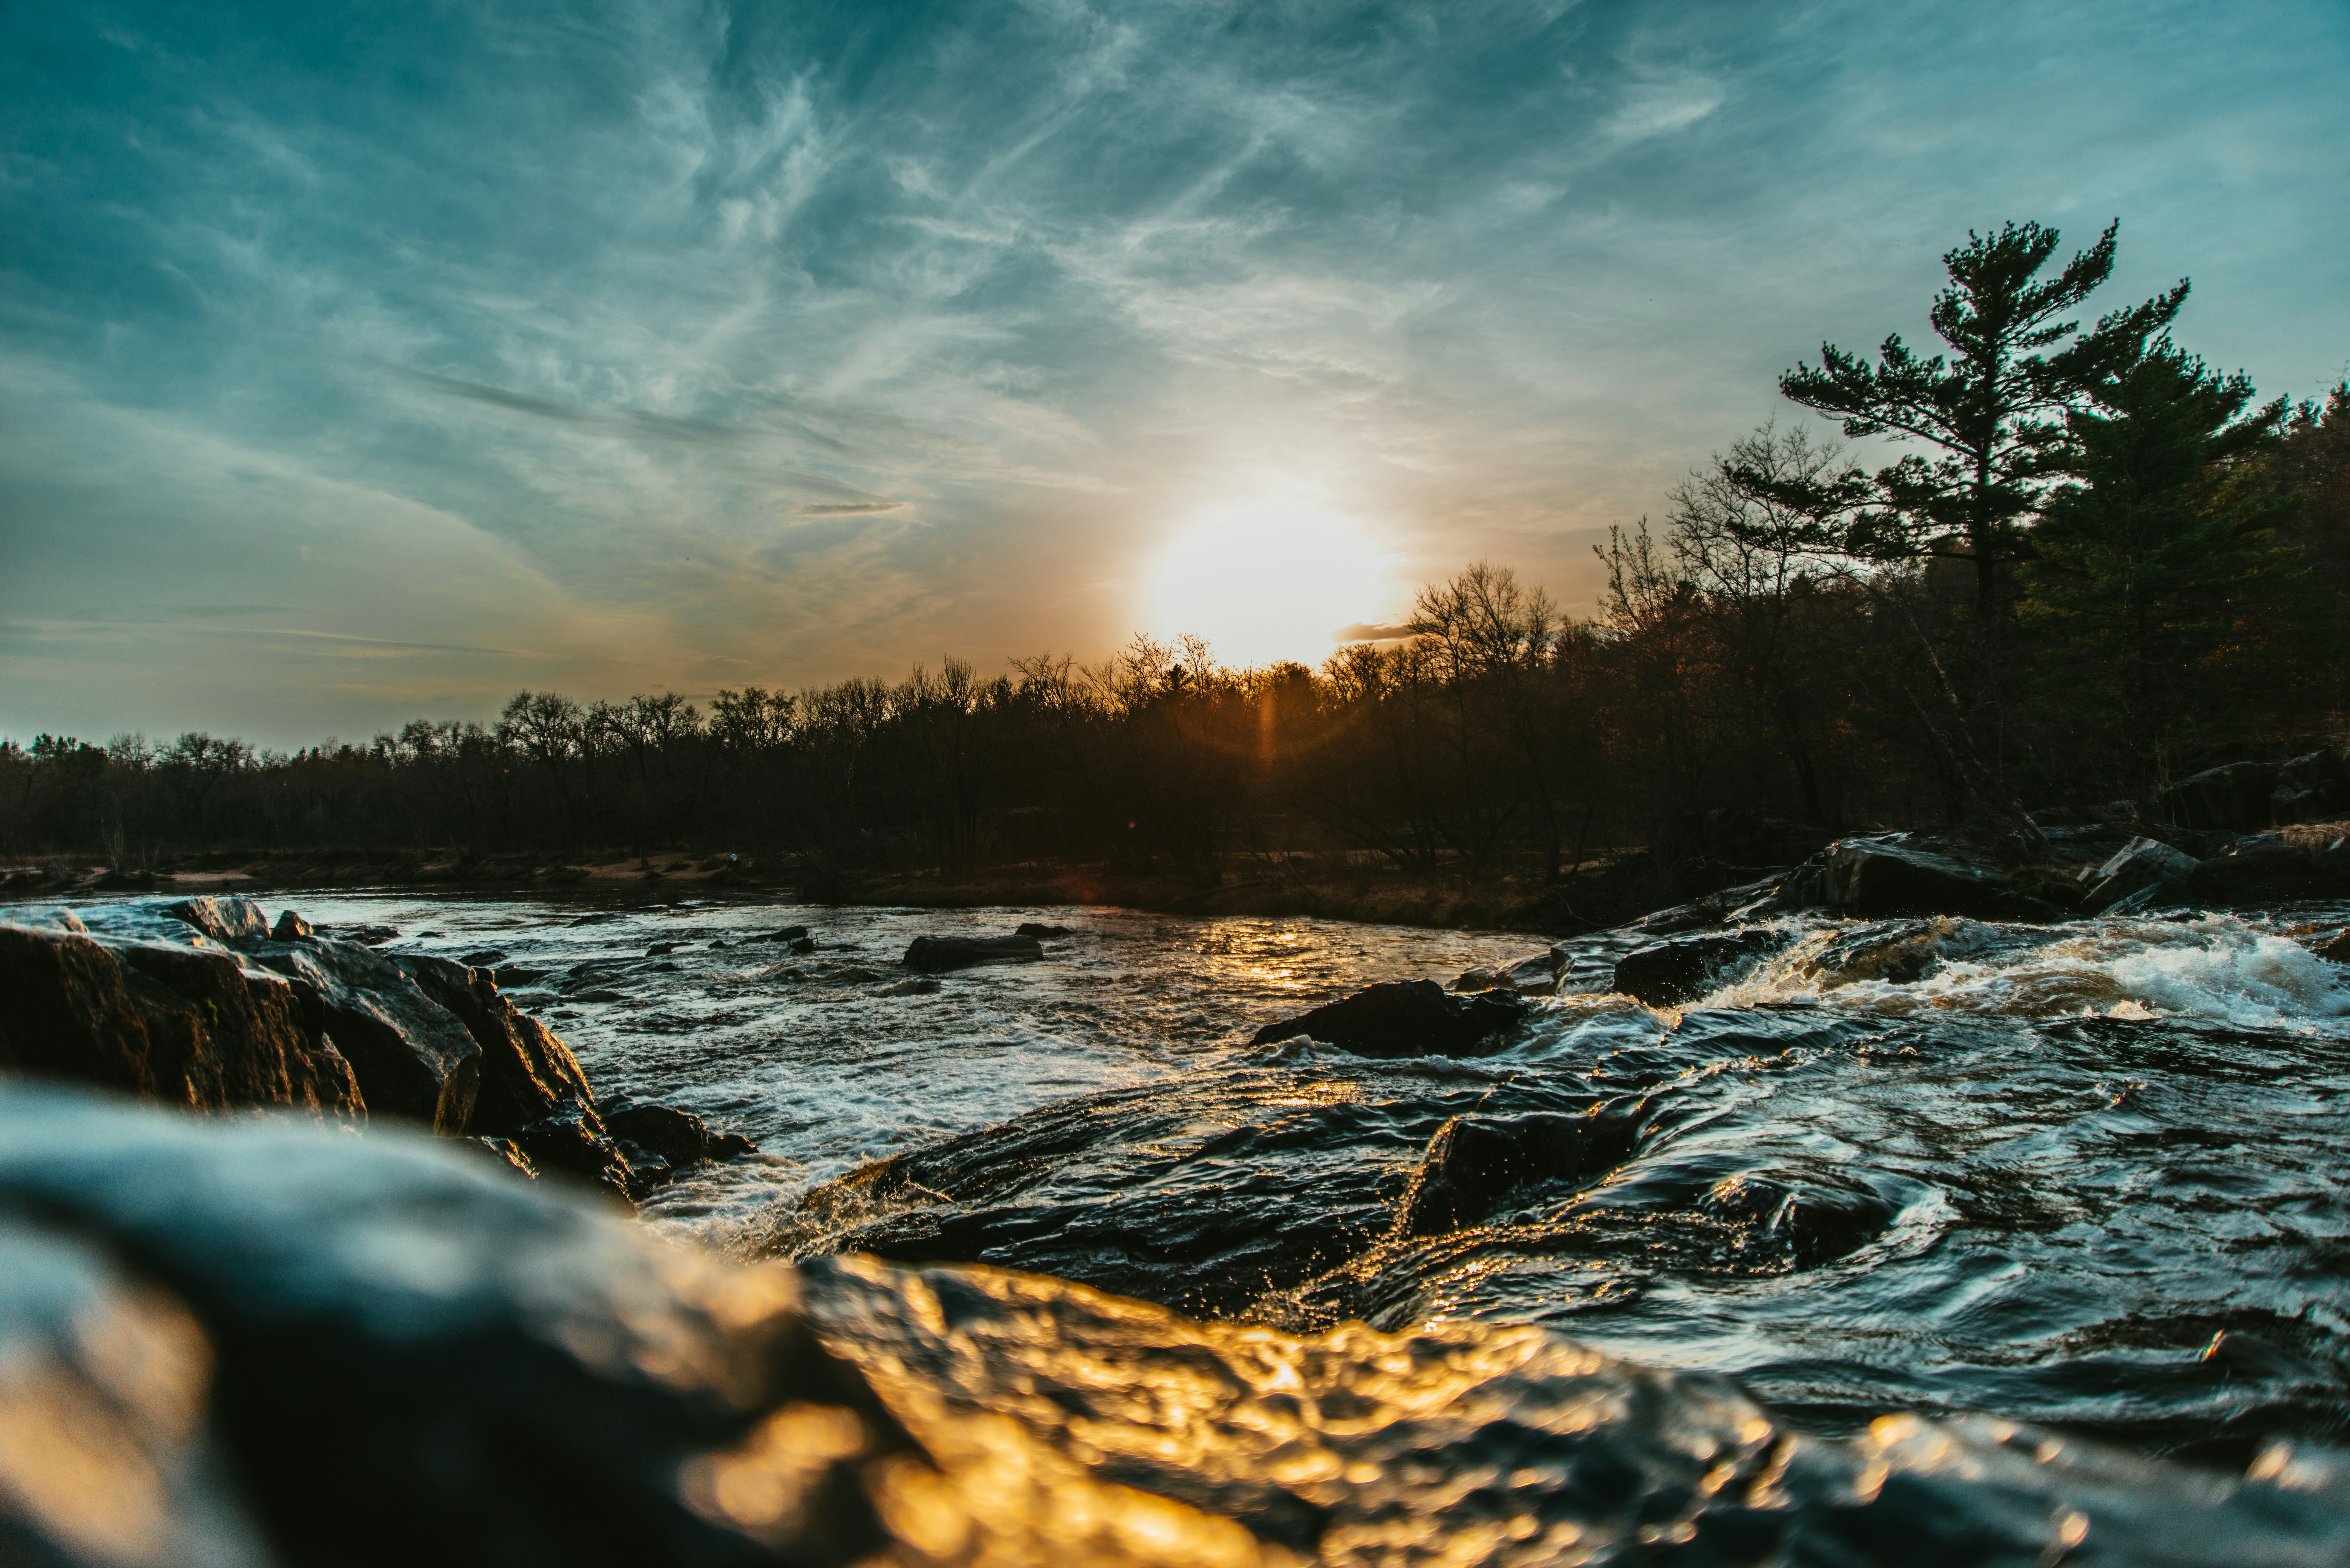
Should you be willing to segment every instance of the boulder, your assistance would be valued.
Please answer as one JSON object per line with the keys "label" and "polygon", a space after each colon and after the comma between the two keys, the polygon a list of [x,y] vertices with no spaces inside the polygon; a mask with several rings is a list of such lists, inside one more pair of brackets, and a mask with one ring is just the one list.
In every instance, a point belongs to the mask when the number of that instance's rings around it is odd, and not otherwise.
{"label": "boulder", "polygon": [[1023,922],[1017,926],[1015,935],[1041,940],[1066,937],[1072,934],[1070,928],[1063,926],[1033,921]]}
{"label": "boulder", "polygon": [[269,938],[270,924],[260,905],[247,898],[203,896],[169,905],[162,912],[185,923],[212,940],[234,948]]}
{"label": "boulder", "polygon": [[2091,914],[2107,909],[2127,896],[2163,879],[2184,884],[2199,864],[2195,857],[2168,845],[2138,836],[2087,877],[2088,888],[2082,905],[2084,911]]}
{"label": "boulder", "polygon": [[62,928],[0,927],[0,1069],[92,1085],[194,1110],[213,1111],[246,1106],[282,1106],[348,1120],[365,1120],[367,1105],[351,1066],[329,1038],[315,997],[281,980],[244,971],[231,955],[213,949],[104,943]]}
{"label": "boulder", "polygon": [[1864,919],[1949,914],[1988,919],[2038,921],[2062,919],[2062,912],[2044,901],[2019,892],[1997,871],[1894,839],[1847,839],[1829,847],[1825,856],[1817,889],[1820,901],[1838,912]]}
{"label": "boulder", "polygon": [[2350,769],[2340,753],[2325,747],[2282,763],[2271,798],[2271,819],[2278,825],[2332,821],[2350,814]]}
{"label": "boulder", "polygon": [[915,938],[901,960],[904,967],[924,973],[934,973],[983,965],[1041,960],[1043,948],[1034,936],[1014,935],[993,937],[953,936],[923,936]]}
{"label": "boulder", "polygon": [[2251,832],[2269,826],[2280,774],[2277,764],[2245,761],[2205,770],[2157,793],[2153,805],[2157,819],[2182,828]]}
{"label": "boulder", "polygon": [[283,942],[292,942],[311,937],[317,933],[310,923],[296,912],[289,909],[282,911],[276,923],[269,932],[271,940]]}
{"label": "boulder", "polygon": [[650,1189],[650,1184],[636,1173],[591,1105],[572,1102],[514,1133],[510,1141],[527,1159],[535,1175],[556,1174],[601,1188],[624,1200],[632,1200]]}
{"label": "boulder", "polygon": [[713,1132],[698,1115],[670,1106],[622,1099],[612,1102],[601,1113],[605,1126],[615,1138],[633,1144],[657,1155],[673,1169],[754,1151],[756,1145],[738,1135]]}
{"label": "boulder", "polygon": [[2215,904],[2259,906],[2302,899],[2338,898],[2346,886],[2336,867],[2299,848],[2273,839],[2254,839],[2232,846],[2224,853],[2205,858],[2183,880],[2189,896]]}
{"label": "boulder", "polygon": [[1259,1029],[1248,1043],[1253,1046],[1305,1035],[1365,1057],[1484,1056],[1503,1049],[1530,1007],[1524,998],[1508,992],[1489,991],[1471,996],[1450,996],[1432,981],[1378,982],[1349,997]]}
{"label": "boulder", "polygon": [[480,1050],[480,1082],[469,1130],[489,1136],[509,1136],[572,1102],[594,1104],[594,1095],[574,1054],[558,1036],[501,994],[493,972],[424,955],[400,955],[391,961],[428,998],[461,1022]]}
{"label": "boulder", "polygon": [[1750,928],[1726,933],[1679,936],[1638,949],[1617,961],[1612,989],[1652,1006],[1677,1005],[1714,989],[1733,968],[1786,946],[1792,934],[1774,928]]}
{"label": "boulder", "polygon": [[327,1030],[350,1064],[372,1116],[406,1117],[452,1137],[468,1133],[480,1085],[482,1051],[463,1022],[432,998],[392,960],[355,943],[316,940],[293,945],[264,941],[254,946],[254,961],[308,988],[317,998]]}
{"label": "boulder", "polygon": [[1600,1176],[1629,1158],[1638,1141],[1645,1104],[1595,1105],[1586,1115],[1539,1112],[1508,1116],[1464,1116],[1447,1120],[1432,1137],[1424,1158],[1397,1206],[1396,1233],[1402,1237],[1431,1236],[1466,1228],[1489,1218],[1502,1198],[1531,1184]]}

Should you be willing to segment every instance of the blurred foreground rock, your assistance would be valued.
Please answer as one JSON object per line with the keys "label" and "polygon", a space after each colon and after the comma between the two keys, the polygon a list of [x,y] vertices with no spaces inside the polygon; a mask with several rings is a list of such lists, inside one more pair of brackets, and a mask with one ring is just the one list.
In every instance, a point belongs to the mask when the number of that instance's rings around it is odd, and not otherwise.
{"label": "blurred foreground rock", "polygon": [[1801,1435],[1718,1377],[1647,1371],[1540,1328],[1451,1324],[1401,1336],[1349,1324],[1314,1337],[1208,1323],[1047,1278],[980,1269],[904,1271],[866,1258],[733,1269],[408,1134],[348,1139],[296,1119],[223,1123],[21,1083],[0,1089],[0,1556],[37,1564],[653,1564],[1803,1563],[2317,1564],[2350,1550],[2345,1474],[2331,1457],[2272,1448],[2242,1479],[2157,1464],[2006,1423],[1886,1417],[1850,1443]]}

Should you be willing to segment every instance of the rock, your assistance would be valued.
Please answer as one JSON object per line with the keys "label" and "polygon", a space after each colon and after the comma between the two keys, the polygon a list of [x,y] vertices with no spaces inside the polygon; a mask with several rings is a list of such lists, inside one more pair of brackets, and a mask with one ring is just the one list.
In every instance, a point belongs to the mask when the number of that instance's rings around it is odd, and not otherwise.
{"label": "rock", "polygon": [[1524,998],[1504,992],[1485,992],[1471,997],[1448,996],[1434,981],[1423,981],[1378,982],[1351,996],[1257,1030],[1248,1044],[1261,1045],[1302,1034],[1365,1057],[1484,1056],[1504,1048],[1529,1007]]}
{"label": "rock", "polygon": [[817,945],[812,938],[803,936],[790,940],[787,944],[787,950],[795,955],[804,955],[815,951]]}
{"label": "rock", "polygon": [[1652,1006],[1676,1005],[1714,989],[1732,968],[1788,945],[1792,934],[1773,928],[1748,928],[1732,933],[1681,936],[1635,950],[1616,961],[1612,989]]}
{"label": "rock", "polygon": [[268,938],[271,927],[260,905],[246,898],[202,896],[168,906],[162,912],[189,925],[213,940],[234,948]]}
{"label": "rock", "polygon": [[[615,1138],[634,1144],[657,1155],[673,1168],[754,1151],[756,1145],[737,1136],[714,1134],[696,1114],[657,1104],[618,1101],[602,1112],[604,1125]],[[726,1152],[718,1152],[723,1138]]]}
{"label": "rock", "polygon": [[[1625,931],[1660,936],[1703,929],[1736,918],[1782,890],[1790,873],[1776,873],[1757,880],[1747,881],[1710,893],[1689,902],[1656,910],[1618,928]],[[1805,907],[1800,903],[1789,907]]]}
{"label": "rock", "polygon": [[500,994],[492,972],[422,955],[402,955],[392,961],[430,999],[462,1023],[481,1052],[480,1084],[469,1128],[490,1136],[511,1135],[571,1102],[594,1103],[594,1095],[575,1056],[562,1039]]}
{"label": "rock", "polygon": [[2254,839],[2238,845],[2224,853],[2202,859],[2183,880],[2189,896],[2220,905],[2265,905],[2293,900],[2340,897],[2345,884],[2334,865],[2321,863],[2319,858],[2282,842]]}
{"label": "rock", "polygon": [[2314,949],[2319,957],[2335,963],[2350,964],[2350,929],[2346,929]]}
{"label": "rock", "polygon": [[2166,877],[2126,896],[2098,912],[2106,918],[2122,918],[2186,909],[2192,905],[2194,897],[2186,883]]}
{"label": "rock", "polygon": [[526,1153],[510,1138],[502,1137],[474,1136],[453,1143],[456,1147],[480,1150],[494,1162],[531,1180],[536,1180],[540,1173]]}
{"label": "rock", "polygon": [[2253,832],[2269,826],[2280,770],[2275,764],[2246,761],[2205,770],[2158,793],[2152,805],[2158,820],[2184,828]]}
{"label": "rock", "polygon": [[492,969],[504,962],[508,955],[504,950],[485,949],[465,953],[457,961],[469,968]]}
{"label": "rock", "polygon": [[369,947],[379,946],[397,939],[400,934],[397,929],[383,924],[357,924],[338,927],[329,926],[314,927],[314,934]]}
{"label": "rock", "polygon": [[433,1000],[394,961],[356,944],[328,940],[293,944],[258,943],[254,961],[307,987],[318,999],[327,1030],[351,1067],[372,1116],[411,1118],[449,1137],[467,1133],[480,1086],[481,1050],[463,1023]]}
{"label": "rock", "polygon": [[283,981],[245,971],[222,950],[139,944],[109,945],[67,929],[0,926],[0,1068],[105,1087],[191,1109],[211,1111],[244,1106],[284,1106],[343,1119],[365,1120],[368,1106],[349,1064],[329,1038],[315,999]]}
{"label": "rock", "polygon": [[1397,1209],[1397,1233],[1405,1236],[1429,1236],[1465,1228],[1486,1219],[1504,1196],[1531,1183],[1599,1176],[1629,1157],[1639,1137],[1642,1104],[1595,1106],[1588,1114],[1534,1113],[1498,1116],[1457,1116],[1446,1122],[1430,1141],[1425,1158]]}
{"label": "rock", "polygon": [[1555,950],[1547,950],[1492,969],[1476,969],[1466,971],[1454,981],[1451,989],[1456,992],[1510,988],[1530,996],[1546,996],[1555,993],[1565,958]]}
{"label": "rock", "polygon": [[810,934],[806,925],[791,925],[760,937],[749,939],[754,940],[789,942],[805,939]]}
{"label": "rock", "polygon": [[934,978],[920,977],[901,980],[878,989],[869,994],[882,998],[934,994],[941,990],[941,982]]}
{"label": "rock", "polygon": [[557,1174],[597,1186],[625,1200],[632,1200],[650,1189],[626,1159],[593,1106],[585,1103],[570,1103],[512,1134],[512,1142],[526,1156],[536,1175]]}
{"label": "rock", "polygon": [[901,961],[905,967],[920,972],[934,973],[988,964],[1036,961],[1043,957],[1040,943],[1032,936],[1011,935],[995,937],[937,936],[916,937]]}
{"label": "rock", "polygon": [[1891,920],[1868,923],[1842,932],[1804,962],[1802,972],[1825,992],[1859,981],[1909,985],[1924,979],[1941,965],[1946,950],[1976,949],[1991,933],[1987,928],[1957,918],[1944,917],[1923,920]]}
{"label": "rock", "polygon": [[1839,912],[1866,919],[1949,914],[1988,919],[2042,921],[2062,919],[2062,912],[2048,903],[2016,891],[2000,873],[1941,854],[1890,839],[1847,839],[1826,850],[1817,895],[1821,902]]}
{"label": "rock", "polygon": [[650,957],[671,953],[677,950],[677,943],[672,942],[659,942],[649,945],[644,956]]}
{"label": "rock", "polygon": [[59,1092],[0,1086],[0,1323],[9,1443],[0,1445],[0,1538],[12,1559],[49,1565],[538,1564],[1084,1564],[1104,1568],[1338,1561],[1332,1545],[1409,1536],[1430,1560],[1493,1561],[1493,1520],[1462,1502],[1463,1485],[1496,1486],[1538,1550],[1561,1541],[1595,1563],[1656,1559],[1659,1521],[1688,1533],[1675,1562],[2098,1562],[2171,1568],[2223,1562],[2330,1562],[2340,1553],[2345,1469],[2324,1448],[2296,1447],[2259,1480],[2151,1460],[2005,1423],[1889,1415],[1850,1441],[1811,1436],[1716,1376],[1643,1369],[1538,1326],[1442,1321],[1389,1335],[1354,1323],[1315,1336],[1206,1322],[1048,1278],[993,1270],[902,1270],[868,1258],[735,1268],[555,1191],[514,1182],[447,1145],[386,1133],[354,1141],[285,1125],[203,1123]]}
{"label": "rock", "polygon": [[2271,799],[2271,820],[2279,825],[2334,821],[2350,812],[2350,769],[2339,753],[2326,747],[2282,763]]}
{"label": "rock", "polygon": [[311,937],[316,933],[310,923],[291,909],[283,910],[269,933],[272,940],[283,942],[290,942]]}
{"label": "rock", "polygon": [[1015,935],[1041,940],[1066,937],[1072,934],[1071,929],[1064,926],[1035,922],[1024,922],[1017,926]]}
{"label": "rock", "polygon": [[2196,858],[2168,845],[2139,836],[2085,878],[2089,887],[2081,906],[2086,914],[2104,910],[2132,893],[2165,878],[2184,884],[2198,867]]}

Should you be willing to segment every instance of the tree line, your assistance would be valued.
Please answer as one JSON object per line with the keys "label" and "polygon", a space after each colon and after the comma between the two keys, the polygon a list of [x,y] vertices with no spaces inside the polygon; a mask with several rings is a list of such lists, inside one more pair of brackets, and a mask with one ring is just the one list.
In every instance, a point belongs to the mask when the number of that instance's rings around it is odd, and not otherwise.
{"label": "tree line", "polygon": [[988,674],[963,661],[792,692],[746,685],[697,703],[672,692],[582,702],[552,691],[518,692],[494,723],[419,720],[365,742],[274,753],[204,734],[0,742],[0,854],[98,853],[125,869],[198,848],[371,847],[470,855],[717,852],[780,858],[810,888],[847,887],[866,869],[928,867],[959,877],[1013,863],[1083,861],[1211,881],[1236,853],[1333,856],[1428,877],[1510,867],[1555,883],[1609,847],[1645,845],[1663,858],[1717,851],[1721,815],[1780,817],[1825,829],[1971,821],[1993,824],[2029,855],[2049,806],[2110,815],[2150,812],[2167,784],[2213,762],[2339,742],[2350,626],[2350,383],[2321,404],[2260,400],[2248,379],[2209,367],[2171,335],[2189,286],[2081,321],[2116,262],[2115,229],[2059,265],[2055,230],[2014,223],[1952,249],[1929,317],[1943,351],[1925,356],[1892,336],[1871,356],[1829,346],[1781,378],[1782,393],[1888,462],[1775,421],[1734,442],[1672,492],[1664,519],[1610,531],[1597,613],[1576,620],[1506,566],[1481,562],[1420,591],[1403,638],[1342,648],[1321,666],[1226,667],[1201,640],[1139,638],[1100,663],[1040,654]]}

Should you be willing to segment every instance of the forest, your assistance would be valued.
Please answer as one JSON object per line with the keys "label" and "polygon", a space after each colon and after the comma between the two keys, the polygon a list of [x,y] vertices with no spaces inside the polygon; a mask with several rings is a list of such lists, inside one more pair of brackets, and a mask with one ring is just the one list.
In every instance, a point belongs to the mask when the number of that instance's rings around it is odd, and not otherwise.
{"label": "forest", "polygon": [[2261,399],[2247,378],[2211,368],[2172,336],[2189,286],[2086,317],[2116,257],[2115,228],[2062,262],[2057,232],[2029,222],[1971,236],[1944,257],[1950,283],[1931,302],[1932,355],[1889,336],[1873,355],[1828,347],[1779,379],[1789,408],[1676,486],[1661,519],[1611,530],[1596,616],[1575,620],[1505,565],[1481,561],[1420,590],[1404,638],[1341,648],[1322,666],[1228,667],[1201,641],[1138,639],[1097,664],[1045,652],[990,672],[954,658],[897,680],[582,701],[551,691],[517,692],[494,723],[421,719],[369,741],[275,753],[205,733],[0,741],[0,858],[92,857],[123,876],[198,855],[360,848],[465,865],[489,857],[725,856],[817,897],[852,897],[879,877],[981,881],[1007,868],[1079,865],[1211,887],[1251,861],[1460,882],[1504,877],[1532,896],[1634,846],[1659,867],[1753,858],[1753,836],[1971,823],[2005,836],[2021,860],[2053,812],[2154,822],[2168,785],[2211,764],[2341,744],[2350,634],[2350,381],[2321,403]]}

